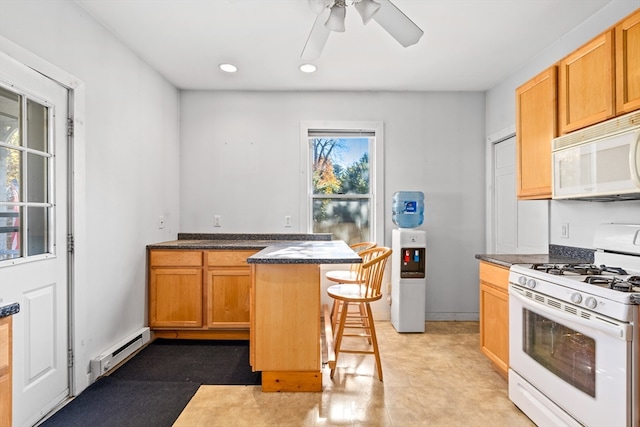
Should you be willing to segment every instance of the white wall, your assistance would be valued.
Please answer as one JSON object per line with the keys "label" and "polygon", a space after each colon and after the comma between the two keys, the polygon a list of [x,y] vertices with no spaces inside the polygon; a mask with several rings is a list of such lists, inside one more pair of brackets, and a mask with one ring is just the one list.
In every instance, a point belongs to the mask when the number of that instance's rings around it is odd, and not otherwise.
{"label": "white wall", "polygon": [[[132,53],[72,1],[20,1],[2,0],[0,19],[0,35],[84,82],[85,104],[83,149],[76,152],[85,157],[76,159],[76,173],[83,174],[84,192],[77,195],[78,212],[84,216],[75,220],[84,224],[76,242],[77,259],[83,259],[75,282],[74,325],[76,340],[76,384],[78,392],[87,386],[90,359],[146,323],[145,245],[174,238],[179,222],[179,196],[178,185],[179,151],[178,134],[179,112],[178,91],[162,77]],[[159,215],[165,215],[166,227],[160,231],[156,224]]]}
{"label": "white wall", "polygon": [[[222,92],[184,91],[181,97],[181,232],[308,232],[298,214],[301,204],[299,152],[302,146],[299,136],[300,122],[305,120],[382,121],[384,126],[385,243],[390,246],[393,225],[390,215],[392,194],[401,190],[416,190],[425,192],[425,220],[423,227],[427,232],[427,319],[478,319],[477,262],[473,256],[484,249],[484,93],[300,92]],[[283,215],[292,215],[293,228],[283,228]],[[222,215],[222,227],[213,228],[213,214]]]}
{"label": "white wall", "polygon": [[[487,136],[515,126],[515,89],[522,84],[596,36],[632,12],[640,6],[640,0],[613,0],[594,15],[536,56],[524,67],[487,92],[486,117]],[[558,245],[591,248],[593,239],[593,231],[597,224],[605,222],[619,222],[640,223],[640,201],[610,202],[612,203],[574,201],[551,201],[549,220],[549,243]],[[568,239],[560,238],[560,227],[562,223],[570,223],[570,234]]]}

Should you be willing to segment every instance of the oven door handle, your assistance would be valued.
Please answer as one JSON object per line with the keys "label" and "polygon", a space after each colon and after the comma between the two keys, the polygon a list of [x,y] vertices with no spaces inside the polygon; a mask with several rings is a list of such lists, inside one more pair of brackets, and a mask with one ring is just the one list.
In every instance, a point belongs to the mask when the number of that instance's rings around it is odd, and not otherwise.
{"label": "oven door handle", "polygon": [[547,314],[574,324],[589,327],[613,337],[627,341],[631,341],[632,335],[632,325],[609,319],[605,321],[598,319],[597,315],[593,314],[594,320],[587,320],[577,316],[568,314],[556,309],[547,306],[537,301],[529,299],[519,294],[517,290],[510,290],[509,295],[517,300],[524,306],[533,306],[539,309],[542,313]]}

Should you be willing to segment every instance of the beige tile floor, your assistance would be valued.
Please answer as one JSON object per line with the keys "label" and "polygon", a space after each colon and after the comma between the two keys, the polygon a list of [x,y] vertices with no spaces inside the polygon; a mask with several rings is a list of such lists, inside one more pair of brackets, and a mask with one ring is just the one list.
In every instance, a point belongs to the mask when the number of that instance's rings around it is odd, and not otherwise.
{"label": "beige tile floor", "polygon": [[339,357],[334,380],[330,380],[328,367],[323,369],[323,391],[316,393],[263,393],[259,386],[201,386],[175,423],[174,427],[209,426],[400,426],[530,427],[535,425],[508,400],[506,381],[494,371],[489,361],[479,350],[479,326],[477,322],[427,322],[425,334],[399,334],[388,321],[375,322],[383,367],[384,382],[379,381],[375,372],[373,356],[345,354]]}

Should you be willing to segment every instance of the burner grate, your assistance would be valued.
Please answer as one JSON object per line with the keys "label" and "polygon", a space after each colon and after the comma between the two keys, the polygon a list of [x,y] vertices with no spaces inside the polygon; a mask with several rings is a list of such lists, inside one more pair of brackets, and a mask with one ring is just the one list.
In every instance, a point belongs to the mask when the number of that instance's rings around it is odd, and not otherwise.
{"label": "burner grate", "polygon": [[601,267],[591,264],[577,263],[579,264],[556,264],[543,263],[539,264],[533,264],[531,268],[538,271],[542,271],[549,274],[560,275],[574,274],[575,275],[600,275],[603,271]]}

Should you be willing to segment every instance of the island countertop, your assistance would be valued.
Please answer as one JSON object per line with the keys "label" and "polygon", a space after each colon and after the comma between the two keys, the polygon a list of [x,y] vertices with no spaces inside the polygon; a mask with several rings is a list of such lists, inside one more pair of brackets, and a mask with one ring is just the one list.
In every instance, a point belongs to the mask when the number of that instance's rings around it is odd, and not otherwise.
{"label": "island countertop", "polygon": [[280,242],[269,246],[257,253],[247,258],[248,264],[343,264],[362,263],[361,257],[343,241],[334,240],[332,241]]}

